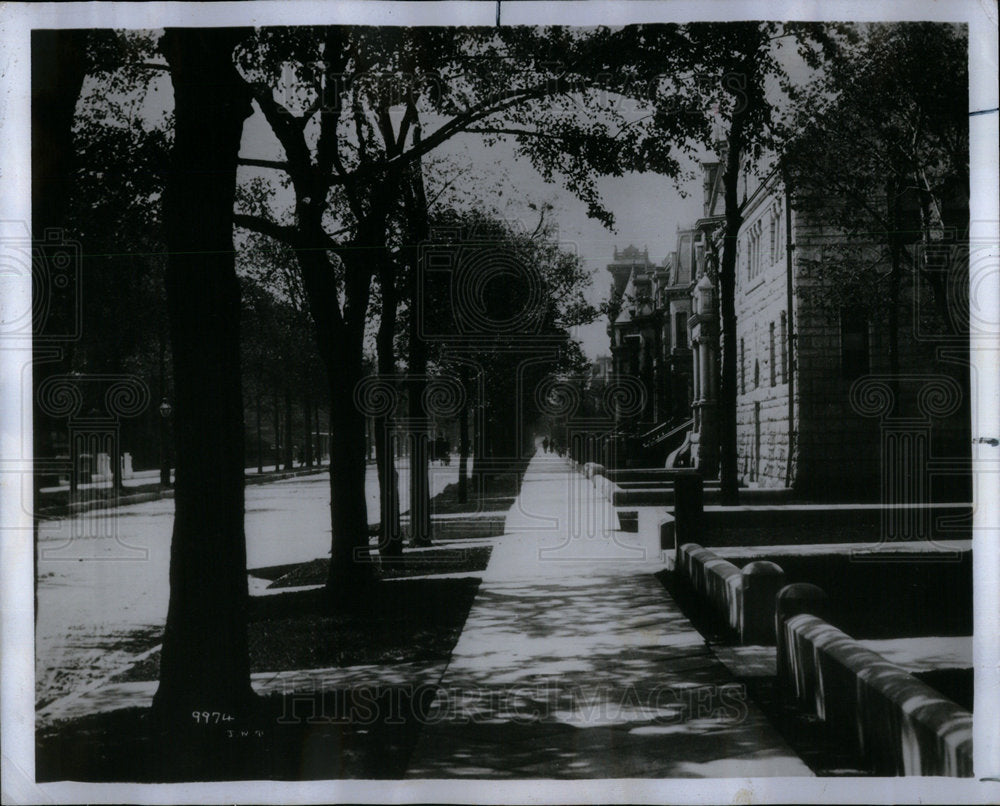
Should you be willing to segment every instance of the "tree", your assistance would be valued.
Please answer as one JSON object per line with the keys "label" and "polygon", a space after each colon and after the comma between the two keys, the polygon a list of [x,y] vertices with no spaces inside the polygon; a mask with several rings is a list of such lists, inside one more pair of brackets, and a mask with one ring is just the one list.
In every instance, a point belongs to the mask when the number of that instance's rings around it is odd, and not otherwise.
{"label": "tree", "polygon": [[592,280],[579,257],[559,243],[543,209],[537,226],[530,232],[488,212],[445,209],[432,216],[431,236],[425,247],[430,265],[448,265],[447,271],[427,271],[421,310],[405,312],[408,320],[421,313],[429,350],[429,360],[436,374],[449,377],[460,386],[462,399],[458,411],[460,423],[460,490],[469,449],[466,434],[469,409],[480,411],[475,420],[476,474],[480,479],[479,493],[483,492],[483,464],[490,465],[490,459],[516,461],[533,451],[533,428],[540,415],[538,395],[547,379],[556,374],[580,372],[586,364],[578,345],[570,336],[570,328],[593,320],[598,312],[585,301],[584,291]]}
{"label": "tree", "polygon": [[[282,444],[286,467],[292,467],[289,459],[295,445],[300,447],[301,458],[310,467],[312,463],[312,419],[316,388],[323,388],[325,371],[310,333],[310,317],[294,254],[283,244],[255,233],[240,241],[237,258],[237,271],[240,276],[246,321],[243,331],[244,385],[254,398],[254,415],[257,421],[257,453],[263,455],[263,399],[269,396],[284,398],[271,410],[272,417],[278,417],[278,426],[273,429],[277,463],[281,461],[282,451],[278,449],[278,434],[282,431],[280,420],[283,410],[287,437]],[[301,431],[296,427],[298,418],[292,416],[291,405],[294,400],[301,409]],[[257,464],[262,467],[262,457]]]}
{"label": "tree", "polygon": [[967,41],[961,27],[927,23],[872,25],[859,43],[829,64],[823,74],[796,94],[781,163],[799,206],[811,214],[824,217],[845,235],[840,255],[824,257],[823,265],[814,267],[825,279],[814,295],[816,303],[834,311],[847,306],[887,321],[889,372],[895,377],[899,370],[899,318],[905,287],[924,281],[931,290],[939,327],[949,336],[959,335],[965,323],[953,315],[954,287],[948,281],[947,262],[951,248],[968,224],[968,188]]}
{"label": "tree", "polygon": [[[408,242],[404,252],[409,271],[409,303],[412,308],[421,291],[420,278],[425,267],[421,265],[422,247],[430,235],[430,216],[422,167],[422,161],[419,156],[411,165],[404,185],[403,200],[406,233]],[[430,490],[428,472],[430,457],[428,439],[425,428],[418,426],[410,429],[409,506],[411,545],[426,546],[431,542]],[[423,324],[416,316],[410,316],[408,363],[410,378],[407,393],[408,415],[412,423],[424,423],[428,414],[423,403],[427,387],[428,349],[423,331]],[[419,145],[422,139],[419,112],[414,112],[414,143]]]}
{"label": "tree", "polygon": [[822,58],[835,52],[837,41],[834,32],[817,25],[793,23],[752,22],[696,23],[685,27],[699,64],[710,81],[702,85],[707,91],[704,103],[714,109],[724,131],[721,143],[712,129],[702,129],[704,145],[723,151],[724,224],[722,253],[718,268],[722,360],[719,402],[720,440],[720,494],[723,504],[738,504],[737,430],[736,411],[738,389],[735,298],[737,241],[742,222],[742,200],[739,196],[739,180],[746,165],[760,159],[765,150],[774,144],[774,116],[777,99],[771,90],[774,84],[783,89],[789,86],[788,74],[776,55],[783,39],[794,41],[801,56],[810,67],[819,67]]}
{"label": "tree", "polygon": [[245,715],[254,696],[250,686],[246,620],[248,603],[244,517],[244,444],[242,395],[240,381],[240,297],[233,252],[233,215],[237,160],[244,120],[251,112],[249,92],[233,66],[232,50],[247,32],[233,29],[167,29],[160,46],[169,63],[174,89],[174,143],[163,206],[164,235],[168,250],[166,285],[175,381],[176,493],[170,567],[170,598],[161,656],[160,682],[153,704],[155,718],[168,727],[189,722],[192,709]]}
{"label": "tree", "polygon": [[[594,182],[594,172],[617,173],[639,166],[675,175],[680,171],[665,132],[688,132],[687,116],[662,111],[645,119],[606,103],[609,88],[631,91],[628,82],[656,76],[661,83],[684,54],[676,26],[654,26],[647,29],[576,31],[565,29],[385,29],[343,28],[262,30],[239,59],[258,105],[280,143],[284,159],[244,158],[242,165],[276,172],[294,195],[294,202],[283,216],[251,212],[236,216],[237,224],[285,242],[296,252],[320,350],[328,369],[333,436],[331,474],[332,559],[328,588],[333,596],[344,597],[371,578],[364,499],[364,422],[354,405],[353,391],[362,377],[364,331],[373,278],[400,270],[387,245],[390,221],[407,196],[419,159],[459,133],[470,132],[490,137],[511,137],[548,179],[558,176],[588,204],[591,214],[610,223],[610,214],[601,206]],[[422,114],[436,119],[434,130],[420,137]],[[641,51],[643,70],[620,69]],[[557,96],[573,97],[571,104],[553,104]]]}

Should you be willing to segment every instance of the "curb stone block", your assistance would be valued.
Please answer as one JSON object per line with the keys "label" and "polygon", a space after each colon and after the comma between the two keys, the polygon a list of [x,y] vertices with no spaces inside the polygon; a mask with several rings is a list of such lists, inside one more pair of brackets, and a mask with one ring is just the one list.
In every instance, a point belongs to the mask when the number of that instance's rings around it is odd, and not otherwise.
{"label": "curb stone block", "polygon": [[862,759],[879,775],[972,776],[972,715],[903,669],[857,643],[854,639],[815,615],[804,613],[786,618],[782,628],[788,663],[778,665],[782,683],[792,686],[801,705],[823,720],[835,738],[849,740]]}

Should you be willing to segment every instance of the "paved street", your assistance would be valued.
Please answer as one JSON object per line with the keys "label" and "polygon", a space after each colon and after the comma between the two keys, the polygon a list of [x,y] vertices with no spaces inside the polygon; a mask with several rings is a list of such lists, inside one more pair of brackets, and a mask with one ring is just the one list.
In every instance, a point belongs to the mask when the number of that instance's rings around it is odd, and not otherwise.
{"label": "paved street", "polygon": [[[43,521],[39,528],[38,603],[36,638],[36,702],[43,704],[92,683],[129,665],[136,653],[158,642],[166,616],[169,593],[169,552],[174,502],[171,498],[112,509],[98,510],[65,519]],[[328,474],[320,474],[246,487],[246,531],[249,568],[305,561],[328,555],[330,543]],[[449,466],[433,465],[431,471],[432,496],[458,478],[455,461]],[[378,521],[378,488],[375,467],[369,464],[367,484],[369,521]],[[400,466],[400,486],[406,511],[407,468],[405,462]]]}

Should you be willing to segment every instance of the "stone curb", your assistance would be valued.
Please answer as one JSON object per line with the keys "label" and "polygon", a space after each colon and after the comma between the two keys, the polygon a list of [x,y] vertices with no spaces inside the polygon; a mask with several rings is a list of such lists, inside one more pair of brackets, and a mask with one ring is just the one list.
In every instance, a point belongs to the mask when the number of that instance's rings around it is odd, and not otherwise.
{"label": "stone curb", "polygon": [[783,682],[794,691],[799,704],[823,720],[834,735],[852,744],[877,775],[972,776],[972,714],[895,664],[869,650],[843,632],[817,616],[804,613],[787,618],[782,627],[787,664],[778,663],[778,668],[787,670]]}
{"label": "stone curb", "polygon": [[687,576],[695,590],[707,600],[709,605],[739,637],[740,643],[770,645],[775,643],[774,618],[777,592],[784,586],[785,575],[779,565],[765,561],[753,562],[742,569],[711,551],[692,542],[680,546],[678,553],[678,567]]}

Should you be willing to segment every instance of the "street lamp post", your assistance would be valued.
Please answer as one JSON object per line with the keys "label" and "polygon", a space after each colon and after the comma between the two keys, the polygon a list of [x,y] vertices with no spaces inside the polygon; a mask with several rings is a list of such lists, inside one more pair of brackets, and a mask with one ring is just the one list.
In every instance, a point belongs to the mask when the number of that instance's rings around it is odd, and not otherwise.
{"label": "street lamp post", "polygon": [[169,487],[171,483],[171,468],[167,443],[167,423],[172,413],[172,407],[166,397],[164,397],[159,407],[160,419],[160,485],[163,487]]}

